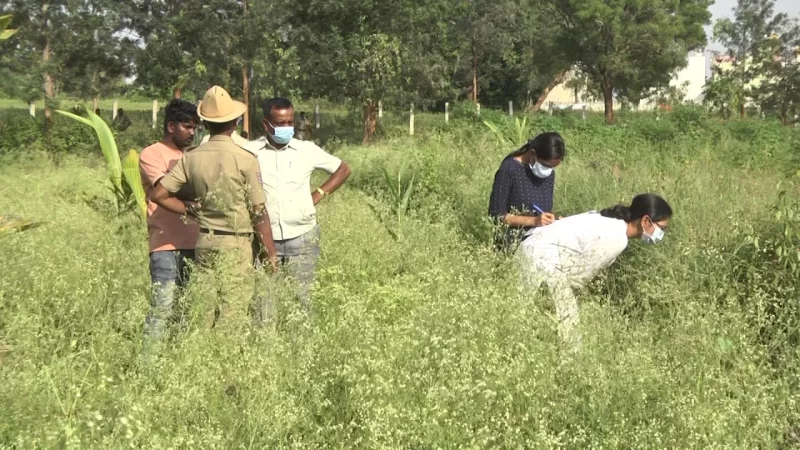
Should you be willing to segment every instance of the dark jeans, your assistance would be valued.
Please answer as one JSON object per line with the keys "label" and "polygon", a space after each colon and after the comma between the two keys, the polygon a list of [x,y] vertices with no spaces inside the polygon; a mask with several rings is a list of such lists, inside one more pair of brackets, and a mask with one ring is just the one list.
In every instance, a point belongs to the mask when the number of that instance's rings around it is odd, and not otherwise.
{"label": "dark jeans", "polygon": [[195,254],[194,250],[178,250],[176,251],[158,251],[150,253],[150,272],[152,284],[151,306],[145,320],[144,333],[145,339],[154,340],[161,340],[169,321],[172,317],[175,300],[178,290],[186,285],[189,275],[187,261],[194,260]]}

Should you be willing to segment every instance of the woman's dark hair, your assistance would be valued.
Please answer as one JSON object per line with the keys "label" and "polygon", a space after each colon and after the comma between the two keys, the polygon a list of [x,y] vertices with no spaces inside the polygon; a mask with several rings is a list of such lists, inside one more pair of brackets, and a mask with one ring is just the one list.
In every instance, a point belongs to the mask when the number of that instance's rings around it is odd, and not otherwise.
{"label": "woman's dark hair", "polygon": [[565,156],[565,144],[561,135],[555,132],[548,132],[537,135],[535,138],[531,139],[519,149],[508,156],[511,157],[516,157],[524,154],[533,149],[536,155],[537,159],[549,160],[558,159],[563,159]]}
{"label": "woman's dark hair", "polygon": [[[180,123],[193,121],[198,122],[199,118],[197,112],[197,106],[185,100],[179,99],[172,99],[165,108],[164,133],[167,133],[167,126],[169,122]],[[119,115],[123,114],[121,107],[118,111]]]}
{"label": "woman's dark hair", "polygon": [[669,204],[661,197],[655,194],[649,193],[636,195],[633,200],[630,206],[618,205],[599,211],[602,216],[631,222],[640,219],[645,216],[649,216],[654,223],[671,217],[673,212]]}

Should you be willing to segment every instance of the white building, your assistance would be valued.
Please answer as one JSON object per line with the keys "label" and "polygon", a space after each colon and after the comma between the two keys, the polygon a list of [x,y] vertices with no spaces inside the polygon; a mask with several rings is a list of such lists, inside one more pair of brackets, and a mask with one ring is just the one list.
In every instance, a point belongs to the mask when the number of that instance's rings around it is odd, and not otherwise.
{"label": "white building", "polygon": [[[703,51],[689,53],[687,57],[687,66],[676,73],[670,82],[670,86],[681,89],[685,94],[685,102],[701,103],[703,99],[703,93],[707,78],[707,74],[710,60],[707,54]],[[585,104],[589,110],[598,111],[604,111],[604,105],[602,98],[598,99],[592,98],[585,92],[578,91],[567,86],[571,77],[568,80],[556,86],[548,95],[542,107],[544,110],[552,104],[554,108],[568,108],[577,105],[581,107]],[[644,101],[638,106],[643,109],[653,108],[657,106],[651,101]],[[615,101],[615,110],[619,107],[619,103]]]}

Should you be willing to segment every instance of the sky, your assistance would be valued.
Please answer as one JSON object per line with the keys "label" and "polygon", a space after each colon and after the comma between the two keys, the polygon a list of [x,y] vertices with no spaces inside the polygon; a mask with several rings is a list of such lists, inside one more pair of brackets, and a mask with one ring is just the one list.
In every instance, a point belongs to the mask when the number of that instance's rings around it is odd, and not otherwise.
{"label": "sky", "polygon": [[[725,17],[732,18],[732,11],[738,0],[715,0],[715,4],[710,7],[712,15],[712,22]],[[785,12],[796,17],[800,16],[800,0],[776,0],[776,12]],[[709,25],[706,30],[709,40],[708,50],[721,51],[724,49],[718,44],[711,41],[712,29]]]}

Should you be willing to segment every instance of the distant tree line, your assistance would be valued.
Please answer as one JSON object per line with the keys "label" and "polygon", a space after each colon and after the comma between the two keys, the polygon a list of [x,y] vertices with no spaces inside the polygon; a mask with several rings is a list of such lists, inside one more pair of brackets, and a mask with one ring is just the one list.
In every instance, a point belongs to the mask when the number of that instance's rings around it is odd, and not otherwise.
{"label": "distant tree line", "polygon": [[[0,3],[0,14],[13,14],[14,37],[0,43],[0,94],[29,101],[67,96],[91,99],[135,93],[160,98],[195,97],[212,84],[220,84],[249,103],[268,96],[281,95],[296,98],[324,98],[363,110],[363,139],[369,142],[375,130],[378,103],[437,108],[447,101],[469,100],[498,108],[510,101],[537,110],[549,91],[573,71],[605,101],[607,122],[614,122],[613,101],[637,102],[668,86],[673,74],[686,64],[687,53],[707,45],[703,25],[710,23],[709,0],[185,0],[11,0]],[[797,73],[788,18],[775,21],[773,13],[763,24],[741,13],[749,8],[769,8],[775,0],[741,0],[735,21],[718,22],[714,32],[746,68],[737,66],[735,83],[744,84],[760,72],[775,80],[742,94],[791,111],[776,92],[794,89]],[[780,35],[778,42],[758,38],[773,31]],[[781,64],[763,55],[782,54]],[[132,86],[124,82],[135,76]]]}

